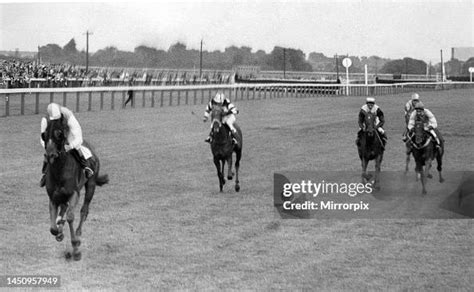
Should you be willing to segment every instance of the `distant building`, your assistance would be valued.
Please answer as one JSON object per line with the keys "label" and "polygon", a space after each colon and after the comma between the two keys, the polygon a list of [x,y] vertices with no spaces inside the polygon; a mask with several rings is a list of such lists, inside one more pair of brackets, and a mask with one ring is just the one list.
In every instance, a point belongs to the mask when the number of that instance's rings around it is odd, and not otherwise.
{"label": "distant building", "polygon": [[456,60],[462,61],[466,61],[472,57],[474,57],[474,47],[452,47],[451,52],[451,60],[458,59]]}
{"label": "distant building", "polygon": [[19,58],[34,58],[37,56],[37,52],[20,51],[17,49],[13,51],[0,51],[0,55],[12,57]]}

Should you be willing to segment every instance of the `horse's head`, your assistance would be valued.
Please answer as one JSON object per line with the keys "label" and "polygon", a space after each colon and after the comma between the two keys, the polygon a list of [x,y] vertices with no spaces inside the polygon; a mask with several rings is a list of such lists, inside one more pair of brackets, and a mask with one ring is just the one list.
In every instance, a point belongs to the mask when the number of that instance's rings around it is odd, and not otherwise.
{"label": "horse's head", "polygon": [[47,160],[51,163],[63,153],[65,153],[64,145],[66,144],[69,128],[65,119],[62,117],[54,120],[48,120],[48,124],[44,136],[46,155]]}
{"label": "horse's head", "polygon": [[416,146],[421,147],[426,143],[427,139],[430,139],[430,135],[426,132],[424,128],[425,126],[425,121],[420,118],[416,118],[413,130],[413,135],[411,138],[412,144],[413,142]]}
{"label": "horse's head", "polygon": [[219,132],[222,125],[222,120],[224,113],[224,111],[222,107],[218,105],[213,105],[211,112],[212,128],[213,133],[217,133]]}
{"label": "horse's head", "polygon": [[365,123],[365,131],[369,137],[375,136],[374,135],[376,130],[375,123],[376,119],[376,115],[371,112],[367,112],[365,116],[364,125]]}

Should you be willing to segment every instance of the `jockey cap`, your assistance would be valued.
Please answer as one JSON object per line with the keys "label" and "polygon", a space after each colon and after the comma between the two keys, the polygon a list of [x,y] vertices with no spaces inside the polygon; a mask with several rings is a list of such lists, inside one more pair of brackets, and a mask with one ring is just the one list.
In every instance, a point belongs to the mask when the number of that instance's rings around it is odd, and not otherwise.
{"label": "jockey cap", "polygon": [[375,103],[375,98],[371,97],[367,97],[366,99],[366,103]]}
{"label": "jockey cap", "polygon": [[213,99],[214,103],[220,104],[224,104],[223,103],[225,99],[225,97],[224,93],[222,93],[218,92]]}
{"label": "jockey cap", "polygon": [[47,110],[50,120],[56,120],[60,118],[61,116],[60,106],[58,104],[54,103],[50,103],[47,108]]}
{"label": "jockey cap", "polygon": [[417,110],[419,109],[420,110],[424,110],[424,104],[422,102],[418,102],[415,106],[414,108]]}
{"label": "jockey cap", "polygon": [[419,94],[417,93],[413,93],[411,96],[411,100],[414,101],[419,101]]}

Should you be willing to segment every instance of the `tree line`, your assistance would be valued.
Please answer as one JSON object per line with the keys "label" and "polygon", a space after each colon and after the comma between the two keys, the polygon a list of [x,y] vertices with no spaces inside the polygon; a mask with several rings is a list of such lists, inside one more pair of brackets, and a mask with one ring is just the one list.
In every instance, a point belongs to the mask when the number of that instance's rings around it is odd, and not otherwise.
{"label": "tree line", "polygon": [[[244,65],[257,66],[264,71],[275,71],[328,72],[345,71],[342,62],[343,58],[348,57],[352,60],[351,73],[363,72],[366,64],[370,73],[391,74],[397,75],[402,74],[435,74],[441,72],[440,63],[432,65],[425,62],[407,57],[403,59],[393,60],[376,56],[365,57],[349,56],[328,57],[321,53],[313,52],[309,54],[307,59],[304,52],[298,49],[275,46],[270,53],[260,50],[252,53],[252,48],[244,46],[240,47],[231,46],[222,51],[202,51],[202,69],[231,70],[236,66]],[[89,55],[89,66],[108,67],[153,68],[187,69],[200,67],[200,50],[188,49],[184,43],[178,42],[169,47],[167,51],[142,45],[135,48],[133,52],[120,50],[112,46],[107,47]],[[71,39],[64,47],[54,44],[48,44],[39,48],[41,61],[48,63],[67,63],[86,66],[86,52],[77,50],[75,40]],[[446,62],[447,74],[452,70],[454,75],[468,75],[468,68],[474,64],[474,57],[466,62],[451,60]]]}

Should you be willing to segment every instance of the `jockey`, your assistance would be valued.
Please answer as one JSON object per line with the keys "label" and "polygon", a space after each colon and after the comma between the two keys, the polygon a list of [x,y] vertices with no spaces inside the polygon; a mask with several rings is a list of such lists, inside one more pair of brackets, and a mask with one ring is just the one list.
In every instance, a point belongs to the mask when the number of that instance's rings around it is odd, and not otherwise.
{"label": "jockey", "polygon": [[[410,100],[406,103],[404,108],[405,120],[407,126],[409,121],[411,115],[414,110],[415,112],[415,105],[420,102],[420,98],[418,93],[413,93]],[[406,142],[408,129],[405,129],[405,130],[402,136],[402,141]]]}
{"label": "jockey", "polygon": [[411,114],[415,109],[415,105],[419,102],[420,102],[420,97],[418,93],[413,93],[415,94],[412,94],[411,98],[405,105],[405,109],[404,107],[405,113],[405,119],[407,125]]}
{"label": "jockey", "polygon": [[[74,115],[72,111],[67,108],[54,103],[50,103],[47,108],[48,116],[50,120],[56,120],[62,117],[66,120],[69,128],[69,132],[67,138],[67,143],[64,147],[66,151],[71,151],[71,154],[79,161],[81,166],[85,172],[87,179],[94,175],[90,162],[92,155],[91,150],[82,145],[83,141],[81,127]],[[46,117],[43,117],[41,121],[41,138],[40,142],[43,147],[46,147],[45,134],[48,122]],[[44,160],[42,171],[43,175],[40,182],[40,187],[45,186],[46,176],[45,177],[47,162]]]}
{"label": "jockey", "polygon": [[[211,112],[213,106],[219,106],[223,108],[225,116],[223,118],[223,123],[228,125],[230,129],[234,144],[238,143],[237,139],[238,135],[237,131],[233,125],[236,119],[235,115],[239,113],[238,109],[230,101],[230,100],[225,97],[224,93],[218,92],[212,100],[208,104],[205,109],[203,121],[207,122]],[[205,140],[205,142],[211,143],[212,139],[211,133]]]}
{"label": "jockey", "polygon": [[424,123],[424,129],[430,133],[436,141],[437,147],[441,146],[440,140],[442,140],[441,134],[437,128],[437,121],[435,117],[431,111],[424,108],[423,102],[418,102],[415,106],[415,111],[411,113],[407,127],[408,131],[410,132],[413,130],[416,120],[422,120]]}
{"label": "jockey", "polygon": [[374,114],[376,117],[375,125],[380,135],[384,145],[385,145],[387,138],[383,126],[385,121],[383,112],[379,106],[375,104],[375,98],[371,97],[366,97],[366,104],[363,105],[360,110],[358,119],[359,129],[357,136],[356,145],[360,147],[360,139],[362,132],[365,127],[364,120],[365,122],[365,115],[370,112]]}

